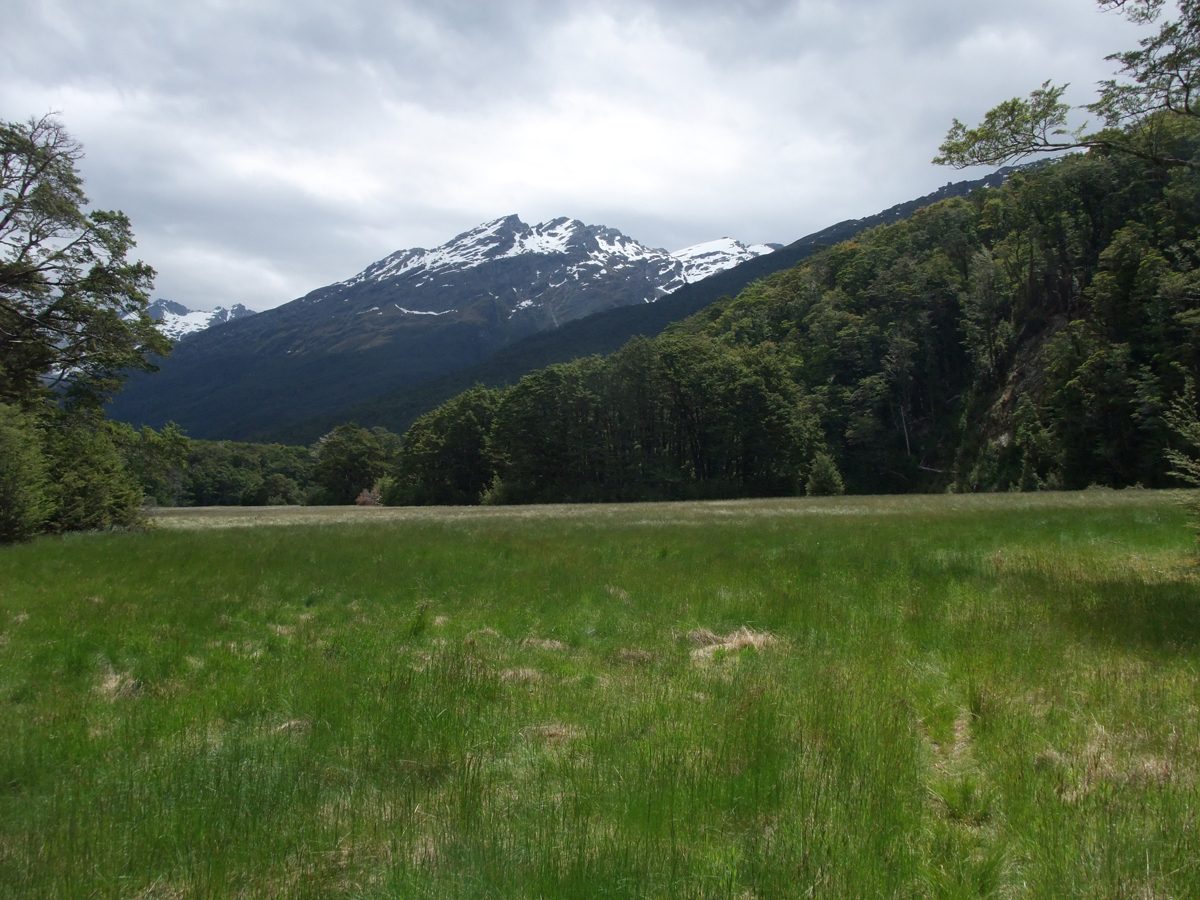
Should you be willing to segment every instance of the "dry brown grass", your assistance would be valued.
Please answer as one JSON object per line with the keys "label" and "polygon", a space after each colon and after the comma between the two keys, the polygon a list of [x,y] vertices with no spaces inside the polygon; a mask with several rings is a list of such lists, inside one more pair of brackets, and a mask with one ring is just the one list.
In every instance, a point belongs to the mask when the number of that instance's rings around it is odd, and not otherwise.
{"label": "dry brown grass", "polygon": [[586,733],[582,728],[576,726],[558,723],[551,723],[537,726],[529,726],[521,730],[521,734],[527,739],[540,741],[551,745],[563,743],[584,737]]}
{"label": "dry brown grass", "polygon": [[632,648],[621,648],[616,655],[616,659],[621,662],[629,664],[645,664],[654,661],[654,654],[648,650]]}
{"label": "dry brown grass", "polygon": [[506,669],[500,673],[500,680],[505,683],[528,684],[540,682],[544,678],[543,674],[534,669],[526,668],[516,668],[514,669]]}
{"label": "dry brown grass", "polygon": [[758,651],[777,643],[777,639],[771,634],[764,632],[755,632],[744,626],[742,628],[723,636],[718,635],[707,629],[695,629],[687,635],[689,641],[696,646],[691,653],[693,660],[710,660],[719,650],[730,653],[751,647]]}
{"label": "dry brown grass", "polygon": [[1072,776],[1071,785],[1062,792],[1063,801],[1069,804],[1077,804],[1103,784],[1139,788],[1170,784],[1177,776],[1173,746],[1164,757],[1140,751],[1138,736],[1114,733],[1097,723],[1093,723],[1090,729],[1088,742],[1076,752],[1059,753],[1051,748],[1039,755],[1037,763],[1065,768]]}
{"label": "dry brown grass", "polygon": [[565,643],[554,639],[547,639],[527,638],[521,642],[523,647],[531,647],[544,650],[560,652],[569,650],[569,646]]}
{"label": "dry brown grass", "polygon": [[136,698],[141,694],[142,684],[128,673],[120,672],[106,664],[96,691],[105,699],[110,702],[115,702],[119,700]]}
{"label": "dry brown grass", "polygon": [[392,522],[439,522],[536,519],[586,523],[665,525],[709,524],[723,522],[736,524],[747,519],[911,515],[973,511],[1057,508],[1108,508],[1145,504],[1147,495],[1158,491],[1099,491],[996,494],[948,494],[798,498],[648,503],[579,504],[552,504],[504,507],[243,507],[158,508],[149,513],[155,525],[172,529],[196,529],[294,525],[352,524],[382,524]]}

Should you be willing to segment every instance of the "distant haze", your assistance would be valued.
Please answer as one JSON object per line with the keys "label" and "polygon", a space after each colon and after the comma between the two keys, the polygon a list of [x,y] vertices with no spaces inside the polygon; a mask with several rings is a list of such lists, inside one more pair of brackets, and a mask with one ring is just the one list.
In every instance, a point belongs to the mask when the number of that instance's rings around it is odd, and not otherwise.
{"label": "distant haze", "polygon": [[953,116],[972,122],[997,101],[1032,90],[1048,78],[1073,84],[1067,99],[1087,103],[1096,81],[1112,74],[1104,55],[1133,46],[1142,30],[1087,0],[797,0],[590,2],[455,0],[415,2],[280,0],[175,4],[112,0],[25,0],[4,11],[5,52],[0,58],[0,116],[9,121],[60,110],[65,125],[85,145],[84,176],[94,207],[124,209],[140,240],[137,254],[160,272],[155,294],[200,310],[240,303],[261,311],[350,276],[398,248],[437,246],[480,223],[512,213],[531,223],[566,216],[619,229],[644,244],[670,250],[726,236],[748,243],[789,242],[840,220],[869,214],[978,172],[959,173],[930,165]]}

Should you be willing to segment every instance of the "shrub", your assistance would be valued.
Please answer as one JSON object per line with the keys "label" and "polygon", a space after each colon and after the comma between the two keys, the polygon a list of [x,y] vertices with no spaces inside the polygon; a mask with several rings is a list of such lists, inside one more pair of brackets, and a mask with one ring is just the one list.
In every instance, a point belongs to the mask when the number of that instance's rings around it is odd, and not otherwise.
{"label": "shrub", "polygon": [[839,495],[844,493],[844,484],[840,473],[832,457],[825,453],[817,453],[814,458],[806,485],[806,493],[810,496],[816,496]]}

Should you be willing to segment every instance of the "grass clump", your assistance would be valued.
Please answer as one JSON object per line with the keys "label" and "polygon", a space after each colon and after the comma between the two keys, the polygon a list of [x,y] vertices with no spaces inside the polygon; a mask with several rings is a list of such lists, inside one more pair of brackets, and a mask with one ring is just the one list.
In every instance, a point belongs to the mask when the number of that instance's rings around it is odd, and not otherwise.
{"label": "grass clump", "polygon": [[1179,509],[1157,492],[1096,492],[1086,495],[1028,495],[427,511],[373,510],[278,513],[293,526],[190,528],[241,521],[240,514],[170,513],[155,532],[44,539],[0,553],[0,897],[900,897],[1191,896],[1200,893],[1194,820],[1200,764],[1197,582]]}

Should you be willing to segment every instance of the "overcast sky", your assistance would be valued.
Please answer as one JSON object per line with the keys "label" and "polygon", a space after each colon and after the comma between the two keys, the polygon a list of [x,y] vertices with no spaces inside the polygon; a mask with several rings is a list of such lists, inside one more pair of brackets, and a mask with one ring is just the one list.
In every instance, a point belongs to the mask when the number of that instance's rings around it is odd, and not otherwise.
{"label": "overcast sky", "polygon": [[55,110],[86,150],[82,168],[92,206],[129,213],[139,242],[137,255],[159,270],[155,294],[203,309],[240,302],[263,310],[345,278],[398,248],[435,246],[481,222],[515,212],[530,224],[564,215],[619,229],[643,243],[672,250],[719,237],[786,243],[841,220],[868,215],[952,181],[979,175],[930,165],[953,116],[972,123],[999,100],[1027,93],[1048,78],[1073,84],[1067,99],[1086,104],[1096,81],[1112,74],[1104,55],[1133,46],[1142,30],[1088,0],[619,0],[609,2],[308,0],[22,0],[4,4],[5,53],[0,56],[0,118],[13,121]]}

